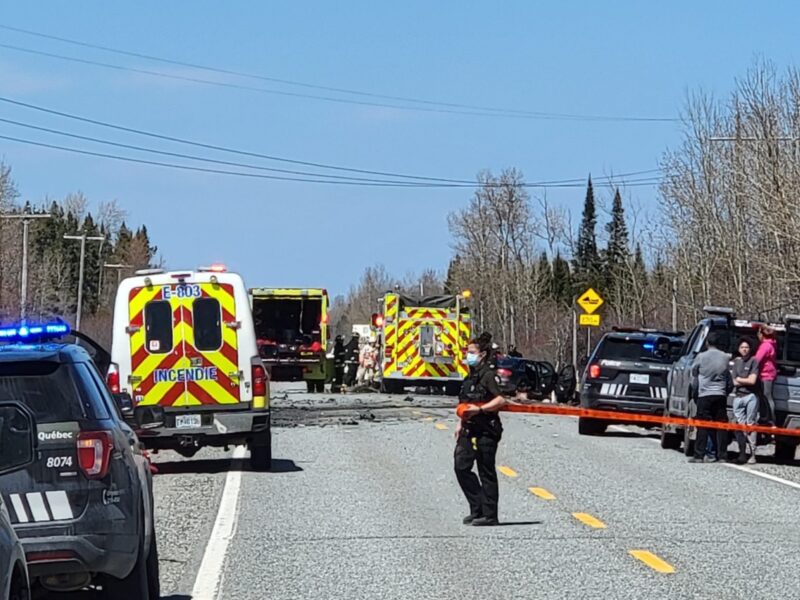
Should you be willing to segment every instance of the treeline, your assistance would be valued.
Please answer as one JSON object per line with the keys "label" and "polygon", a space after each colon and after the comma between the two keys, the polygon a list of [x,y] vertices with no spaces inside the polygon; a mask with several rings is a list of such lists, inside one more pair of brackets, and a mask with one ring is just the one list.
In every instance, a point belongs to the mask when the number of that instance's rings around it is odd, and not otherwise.
{"label": "treeline", "polygon": [[[647,210],[638,208],[623,184],[610,187],[610,197],[598,197],[589,177],[580,220],[574,224],[569,212],[548,203],[546,196],[530,197],[519,171],[511,168],[497,175],[488,172],[478,175],[479,186],[465,207],[449,216],[449,227],[454,253],[441,286],[449,293],[470,288],[476,328],[491,331],[501,345],[516,344],[527,354],[563,364],[571,360],[575,297],[591,285],[607,300],[601,312],[605,329],[615,324],[690,330],[707,304],[731,306],[742,316],[774,320],[789,312],[800,313],[800,156],[800,73],[793,68],[781,74],[769,63],[757,63],[738,83],[728,99],[722,101],[699,92],[689,100],[684,112],[681,144],[664,152],[657,205]],[[380,295],[390,277],[368,278],[339,304],[353,306],[352,298]],[[587,352],[585,330],[578,335],[579,355]],[[604,190],[611,181],[604,177]]]}
{"label": "treeline", "polygon": [[[28,214],[50,216],[46,218],[32,218],[29,222],[28,257],[27,313],[29,320],[62,317],[74,325],[77,306],[81,241],[65,239],[65,235],[104,239],[87,240],[84,263],[82,330],[110,348],[111,320],[118,278],[130,275],[134,270],[155,266],[157,249],[151,242],[147,229],[144,225],[132,229],[127,225],[125,213],[115,201],[100,204],[95,212],[89,210],[89,200],[81,193],[70,194],[62,200],[51,200],[41,204],[21,203],[9,166],[0,164],[0,215],[7,217]],[[4,267],[0,272],[0,319],[5,323],[19,320],[21,309],[23,226],[19,218],[1,218],[0,223],[0,258]]]}

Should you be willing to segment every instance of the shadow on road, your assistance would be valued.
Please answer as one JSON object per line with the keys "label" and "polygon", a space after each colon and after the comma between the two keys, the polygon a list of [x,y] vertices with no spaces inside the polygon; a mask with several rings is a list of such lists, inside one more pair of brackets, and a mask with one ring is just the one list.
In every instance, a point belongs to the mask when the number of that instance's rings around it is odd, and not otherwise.
{"label": "shadow on road", "polygon": [[539,525],[543,524],[543,521],[501,521],[497,526],[528,526]]}
{"label": "shadow on road", "polygon": [[[156,463],[158,470],[157,476],[188,474],[211,474],[224,473],[232,471],[251,472],[257,472],[250,464],[249,460],[234,461],[228,458],[220,459],[207,459],[161,462]],[[300,472],[304,470],[291,459],[273,459],[270,473],[283,473]],[[172,600],[177,600],[177,596]]]}

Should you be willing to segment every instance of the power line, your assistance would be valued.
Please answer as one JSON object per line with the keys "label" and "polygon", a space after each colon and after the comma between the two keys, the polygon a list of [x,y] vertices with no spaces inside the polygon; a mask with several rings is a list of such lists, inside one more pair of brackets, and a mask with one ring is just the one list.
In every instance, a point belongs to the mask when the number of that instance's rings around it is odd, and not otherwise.
{"label": "power line", "polygon": [[[371,101],[359,100],[265,88],[227,82],[223,82],[183,75],[171,74],[139,68],[75,57],[9,44],[0,44],[0,47],[18,52],[47,57],[55,59],[122,71],[131,72],[157,77],[225,88],[290,97],[310,99],[337,103],[386,108],[409,111],[485,117],[496,117],[516,119],[617,122],[623,121],[636,122],[676,122],[677,118],[654,117],[610,116],[518,111],[511,109],[476,108],[454,109],[445,106],[457,106],[451,103],[436,103],[432,101],[424,101],[429,106],[407,106]],[[206,70],[216,70],[210,67]],[[225,72],[223,69],[216,72]],[[467,107],[472,105],[460,105]]]}
{"label": "power line", "polygon": [[[324,180],[309,178],[297,178],[236,171],[232,171],[142,159],[68,147],[0,134],[0,139],[40,147],[95,157],[146,165],[163,167],[187,171],[281,181],[343,185],[381,187],[468,187],[446,184],[404,184],[334,180]],[[523,183],[523,187],[544,188],[573,188],[584,187],[580,184],[547,184]],[[629,187],[652,186],[659,182],[661,178],[643,178],[639,180],[633,180],[625,185]],[[611,186],[616,185],[610,181],[597,185]],[[469,187],[481,187],[480,183],[476,182]]]}
{"label": "power line", "polygon": [[364,97],[397,101],[443,107],[483,111],[487,112],[558,118],[596,120],[673,122],[679,120],[675,118],[654,117],[610,116],[573,114],[503,108],[469,104],[439,101],[403,96],[383,94],[347,88],[328,86],[268,76],[231,69],[206,65],[162,57],[149,54],[111,47],[16,27],[0,24],[0,29],[6,30],[86,48],[173,65],[268,82],[338,93],[355,95]]}
{"label": "power line", "polygon": [[[25,108],[77,121],[125,132],[161,140],[253,158],[259,158],[272,161],[353,173],[444,183],[464,184],[469,187],[475,187],[475,180],[446,178],[403,174],[399,173],[346,167],[322,163],[299,160],[238,149],[171,136],[111,123],[60,111],[0,96],[0,101]],[[660,173],[661,169],[648,169],[619,174],[618,176],[596,178],[599,182],[604,179],[616,179],[656,173]],[[586,177],[535,182],[542,185],[569,183],[581,183],[585,181]],[[323,174],[314,174],[314,176],[330,177]]]}

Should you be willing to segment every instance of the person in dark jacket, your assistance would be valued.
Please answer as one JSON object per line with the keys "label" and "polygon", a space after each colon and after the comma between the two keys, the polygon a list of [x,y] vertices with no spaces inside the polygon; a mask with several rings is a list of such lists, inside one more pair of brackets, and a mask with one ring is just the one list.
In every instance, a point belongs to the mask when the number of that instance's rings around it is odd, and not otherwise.
{"label": "person in dark jacket", "polygon": [[346,388],[352,387],[355,384],[359,361],[360,343],[360,336],[358,333],[354,333],[351,339],[345,347],[345,367],[344,384]]}
{"label": "person in dark jacket", "polygon": [[333,378],[332,391],[336,392],[340,391],[344,381],[345,355],[345,348],[342,335],[337,335],[335,338],[333,350],[334,368],[334,374]]}
{"label": "person in dark jacket", "polygon": [[[458,403],[467,405],[456,429],[456,445],[454,453],[454,467],[458,482],[469,504],[470,513],[462,522],[476,526],[493,526],[498,524],[498,509],[499,491],[495,461],[498,444],[502,436],[502,425],[497,411],[508,402],[503,396],[495,374],[490,365],[493,352],[490,334],[482,334],[478,339],[471,341],[468,347],[467,360],[470,371],[463,384]],[[477,477],[472,469],[477,462]]]}

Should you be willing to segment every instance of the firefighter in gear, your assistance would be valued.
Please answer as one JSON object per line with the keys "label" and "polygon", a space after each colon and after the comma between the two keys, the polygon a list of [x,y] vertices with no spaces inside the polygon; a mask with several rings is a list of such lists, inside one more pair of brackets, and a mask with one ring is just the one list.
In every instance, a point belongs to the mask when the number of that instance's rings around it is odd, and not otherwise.
{"label": "firefighter in gear", "polygon": [[345,365],[344,384],[346,388],[353,387],[356,381],[356,377],[359,363],[360,343],[360,334],[354,333],[351,339],[345,347]]}
{"label": "firefighter in gear", "polygon": [[345,347],[343,341],[343,337],[338,334],[335,338],[333,350],[334,368],[334,373],[332,385],[332,392],[337,392],[341,390],[344,380],[345,358]]}
{"label": "firefighter in gear", "polygon": [[[498,479],[495,465],[496,451],[503,432],[498,410],[508,402],[503,396],[490,362],[493,352],[490,335],[485,333],[468,345],[467,361],[470,371],[463,384],[459,399],[459,404],[467,404],[456,430],[456,445],[454,453],[454,467],[458,482],[470,506],[470,514],[462,520],[464,524],[476,526],[493,526],[498,524]],[[478,476],[472,471],[473,463],[477,463]],[[473,402],[485,403],[476,407]]]}

